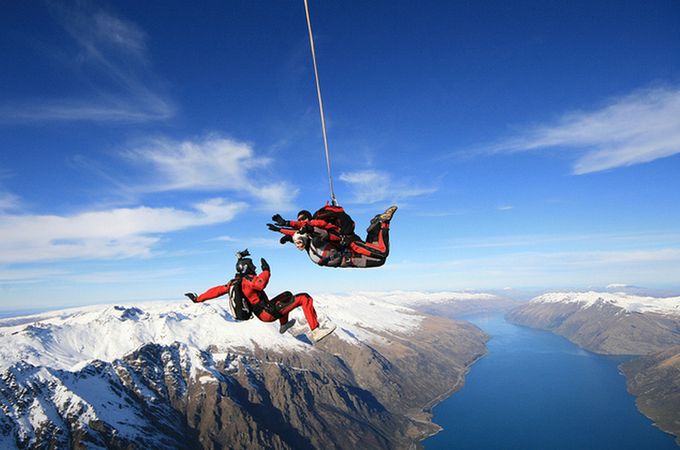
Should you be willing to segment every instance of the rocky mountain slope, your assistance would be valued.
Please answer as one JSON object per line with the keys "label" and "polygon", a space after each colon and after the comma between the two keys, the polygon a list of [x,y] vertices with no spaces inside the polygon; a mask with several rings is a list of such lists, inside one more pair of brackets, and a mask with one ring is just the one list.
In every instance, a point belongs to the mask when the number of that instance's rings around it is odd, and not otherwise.
{"label": "rocky mountain slope", "polygon": [[653,420],[660,428],[677,436],[680,443],[680,297],[659,298],[618,293],[586,292],[551,293],[540,296],[510,311],[505,317],[513,323],[551,331],[567,338],[585,349],[602,354],[643,356],[622,365],[621,370],[626,376],[629,391],[636,396],[637,405],[642,412]]}
{"label": "rocky mountain slope", "polygon": [[583,293],[550,293],[535,298],[508,313],[507,318],[515,323],[551,331],[566,337],[580,346],[596,353],[626,355],[640,355],[662,350],[673,345],[680,345],[680,298],[662,298],[642,297],[620,294],[585,292]]}
{"label": "rocky mountain slope", "polygon": [[654,420],[661,429],[668,431],[678,437],[676,441],[680,446],[680,346],[676,346],[664,351],[654,353],[634,360],[621,365],[621,370],[627,377],[629,391],[636,396],[636,404],[643,413]]}
{"label": "rocky mountain slope", "polygon": [[[97,306],[0,320],[0,448],[22,448],[292,448],[410,448],[438,429],[430,420],[429,408],[434,400],[461,386],[468,366],[484,353],[486,336],[471,324],[426,316],[412,309],[428,300],[421,294],[392,293],[317,297],[316,306],[322,316],[332,317],[339,330],[314,346],[305,335],[306,327],[302,314],[295,312],[299,323],[290,334],[280,335],[276,325],[257,321],[233,322],[221,300],[199,305],[187,303],[151,303],[133,306]],[[432,302],[455,301],[465,296],[431,294]]]}

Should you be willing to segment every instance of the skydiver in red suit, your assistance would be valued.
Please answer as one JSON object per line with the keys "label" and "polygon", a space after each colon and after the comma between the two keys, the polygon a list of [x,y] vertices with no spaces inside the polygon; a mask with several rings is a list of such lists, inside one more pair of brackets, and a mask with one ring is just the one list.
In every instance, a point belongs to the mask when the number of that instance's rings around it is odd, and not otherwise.
{"label": "skydiver in red suit", "polygon": [[[250,254],[247,250],[237,253],[236,277],[241,279],[240,287],[243,294],[248,301],[254,314],[263,322],[273,322],[278,319],[280,324],[279,332],[284,333],[295,324],[295,319],[289,320],[288,316],[291,311],[298,307],[302,308],[310,328],[312,337],[316,343],[334,331],[335,325],[331,324],[326,327],[320,327],[317,319],[317,315],[313,305],[313,298],[306,293],[294,295],[288,291],[282,293],[270,300],[264,291],[268,283],[271,273],[270,267],[265,259],[261,257],[261,272],[258,276],[252,259],[244,257]],[[192,292],[184,294],[196,304],[228,294],[234,280],[224,285],[216,286],[199,295]]]}
{"label": "skydiver in red suit", "polygon": [[354,225],[352,220],[351,227],[342,227],[341,221],[313,218],[310,212],[304,210],[299,212],[297,220],[287,221],[277,214],[271,218],[278,225],[268,224],[269,229],[284,234],[280,241],[283,245],[287,242],[293,242],[298,249],[306,251],[311,260],[318,265],[332,267],[356,267],[361,268],[382,266],[389,254],[389,223],[398,206],[392,206],[383,213],[375,216],[367,230],[366,240],[362,241],[353,231]]}

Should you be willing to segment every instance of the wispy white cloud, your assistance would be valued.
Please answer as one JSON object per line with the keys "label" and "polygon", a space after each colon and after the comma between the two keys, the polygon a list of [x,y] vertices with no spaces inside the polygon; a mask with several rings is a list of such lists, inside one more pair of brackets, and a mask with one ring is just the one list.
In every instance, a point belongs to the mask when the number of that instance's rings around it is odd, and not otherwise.
{"label": "wispy white cloud", "polygon": [[273,235],[269,238],[255,237],[243,237],[221,236],[215,239],[217,240],[227,242],[231,244],[244,246],[250,248],[260,248],[275,249],[284,248],[279,241],[280,235]]}
{"label": "wispy white cloud", "polygon": [[103,259],[150,256],[153,246],[159,242],[161,234],[198,226],[230,221],[246,206],[241,203],[229,203],[222,199],[213,199],[194,205],[194,210],[180,210],[173,208],[151,208],[147,207],[127,208],[120,208],[104,211],[86,212],[70,216],[44,215],[0,215],[0,235],[4,237],[0,243],[0,263],[9,264],[17,263],[71,259]]}
{"label": "wispy white cloud", "polygon": [[389,174],[381,171],[373,170],[365,170],[361,171],[342,173],[339,179],[351,185],[353,197],[351,203],[365,203],[370,204],[386,200],[393,201],[402,200],[407,198],[430,194],[436,191],[438,188],[430,187],[422,187],[410,184],[408,180],[396,180]]}
{"label": "wispy white cloud", "polygon": [[15,195],[10,193],[4,192],[0,192],[0,212],[10,210],[17,209],[20,205],[20,199]]}
{"label": "wispy white cloud", "polygon": [[98,284],[108,284],[123,283],[128,284],[138,282],[148,282],[149,280],[168,279],[175,278],[184,274],[184,269],[173,269],[138,270],[130,271],[115,271],[101,272],[79,273],[70,273],[62,276],[61,278],[79,283]]}
{"label": "wispy white cloud", "polygon": [[40,282],[50,278],[63,276],[69,272],[59,269],[50,268],[48,269],[39,268],[27,269],[26,268],[20,269],[14,269],[0,268],[0,283],[4,283],[11,282],[12,284],[16,284],[20,283],[24,284]]}
{"label": "wispy white cloud", "polygon": [[7,123],[50,121],[122,121],[135,122],[169,118],[174,115],[175,106],[160,93],[157,87],[160,83],[151,70],[146,43],[146,34],[135,24],[106,12],[86,10],[83,5],[71,8],[51,2],[50,7],[55,19],[65,32],[73,38],[76,47],[69,49],[61,49],[66,55],[63,59],[67,69],[76,77],[83,77],[83,92],[67,98],[44,98],[0,104],[0,121]]}
{"label": "wispy white cloud", "polygon": [[611,247],[616,246],[634,247],[649,246],[680,245],[680,233],[660,232],[616,233],[562,234],[542,234],[498,236],[487,236],[482,239],[451,239],[438,244],[435,248],[440,249],[499,249],[517,247],[534,248],[559,245],[568,245],[572,247],[579,245],[586,247],[601,246],[606,245]]}
{"label": "wispy white cloud", "polygon": [[483,239],[457,239],[440,243],[437,247],[419,249],[427,255],[456,255],[452,257],[425,262],[393,261],[388,270],[428,272],[433,276],[425,280],[442,284],[439,280],[446,273],[447,287],[470,286],[480,288],[565,286],[569,288],[592,285],[605,286],[611,283],[624,282],[630,284],[652,286],[666,284],[671,280],[680,279],[680,233],[668,231],[648,232],[591,233],[579,234],[490,236]]}
{"label": "wispy white cloud", "polygon": [[611,283],[606,286],[607,289],[620,289],[637,288],[637,286],[633,286],[625,283]]}
{"label": "wispy white cloud", "polygon": [[272,181],[267,176],[266,169],[273,163],[270,158],[256,156],[255,152],[249,144],[225,138],[212,136],[198,141],[176,141],[165,139],[156,139],[125,153],[131,161],[151,167],[156,174],[156,179],[151,183],[140,188],[149,191],[191,190],[202,191],[229,190],[252,196],[260,201],[269,209],[288,210],[292,209],[292,202],[298,191],[285,181]]}
{"label": "wispy white cloud", "polygon": [[121,284],[128,285],[133,283],[164,279],[171,280],[187,273],[184,269],[177,268],[163,269],[146,269],[84,272],[70,268],[53,268],[42,268],[0,269],[0,283],[6,283],[13,286],[21,284],[32,284],[57,283],[62,284],[66,282],[81,284]]}
{"label": "wispy white cloud", "polygon": [[589,111],[578,111],[566,113],[554,123],[538,126],[494,146],[490,151],[497,152],[518,152],[557,147],[578,149],[582,152],[574,164],[573,169],[574,174],[583,174],[639,164],[674,155],[680,152],[680,88],[665,87],[638,90],[626,96],[612,99],[603,107]]}
{"label": "wispy white cloud", "polygon": [[551,251],[515,252],[483,257],[461,258],[427,263],[419,262],[394,262],[385,268],[391,271],[416,271],[423,274],[419,278],[428,277],[435,283],[432,288],[452,288],[460,286],[489,289],[509,286],[550,288],[556,286],[567,286],[571,288],[592,285],[604,286],[612,282],[623,280],[627,283],[638,285],[654,285],[668,283],[669,280],[677,280],[680,273],[680,248],[674,247],[648,249],[584,251]]}
{"label": "wispy white cloud", "polygon": [[140,103],[141,97],[135,100],[128,98],[114,98],[102,95],[98,95],[86,100],[46,100],[0,105],[0,122],[8,124],[59,121],[127,122],[142,122],[152,120],[170,118],[174,113],[174,107],[170,107],[163,100],[150,98]]}

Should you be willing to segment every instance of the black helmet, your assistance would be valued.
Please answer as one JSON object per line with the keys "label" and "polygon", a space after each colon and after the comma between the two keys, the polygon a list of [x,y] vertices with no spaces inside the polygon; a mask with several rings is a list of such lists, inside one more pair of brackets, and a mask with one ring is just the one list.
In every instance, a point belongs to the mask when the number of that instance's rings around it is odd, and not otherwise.
{"label": "black helmet", "polygon": [[302,210],[297,213],[297,218],[299,221],[306,220],[310,220],[312,219],[312,215],[310,211],[306,210]]}
{"label": "black helmet", "polygon": [[236,266],[236,272],[243,275],[254,274],[256,270],[255,266],[251,258],[242,258],[237,261]]}
{"label": "black helmet", "polygon": [[250,255],[248,249],[244,249],[246,250],[236,252],[237,263],[235,267],[237,273],[243,275],[250,274],[254,274],[256,270],[255,266],[252,259],[246,257]]}

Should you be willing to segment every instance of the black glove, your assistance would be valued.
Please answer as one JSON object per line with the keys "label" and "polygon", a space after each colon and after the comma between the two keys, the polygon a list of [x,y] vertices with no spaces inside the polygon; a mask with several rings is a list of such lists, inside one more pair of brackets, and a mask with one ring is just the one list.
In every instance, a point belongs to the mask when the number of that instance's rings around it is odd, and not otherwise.
{"label": "black glove", "polygon": [[268,229],[275,232],[279,232],[281,229],[281,228],[276,226],[273,224],[267,224]]}
{"label": "black glove", "polygon": [[282,245],[286,244],[287,242],[291,242],[292,244],[293,240],[292,237],[288,235],[285,235],[281,237],[279,241]]}
{"label": "black glove", "polygon": [[266,260],[263,258],[261,258],[261,269],[264,273],[264,271],[269,271],[270,273],[270,267]]}
{"label": "black glove", "polygon": [[193,303],[198,303],[197,299],[197,295],[195,293],[191,292],[183,294],[188,297]]}
{"label": "black glove", "polygon": [[272,216],[272,221],[276,223],[277,225],[282,226],[289,226],[290,224],[290,222],[285,220],[280,214],[274,214],[276,215]]}

